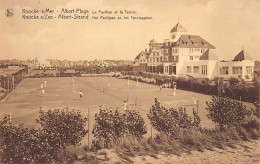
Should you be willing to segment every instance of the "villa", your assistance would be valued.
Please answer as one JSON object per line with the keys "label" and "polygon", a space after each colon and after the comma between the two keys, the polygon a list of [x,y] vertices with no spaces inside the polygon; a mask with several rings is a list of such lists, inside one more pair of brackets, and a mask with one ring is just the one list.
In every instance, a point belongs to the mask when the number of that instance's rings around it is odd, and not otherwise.
{"label": "villa", "polygon": [[216,54],[216,47],[211,44],[207,41],[201,37],[197,35],[192,35],[188,34],[187,30],[179,23],[177,23],[170,32],[170,39],[165,39],[163,43],[159,43],[152,39],[149,44],[149,50],[145,50],[138,54],[134,61],[133,68],[134,71],[148,72],[168,75],[183,76],[190,76],[196,78],[206,78],[212,80],[217,77],[222,77],[225,79],[232,77],[243,79],[246,81],[250,81],[253,79],[254,63],[253,59],[247,54],[242,50],[235,56],[233,60],[227,61],[219,60]]}

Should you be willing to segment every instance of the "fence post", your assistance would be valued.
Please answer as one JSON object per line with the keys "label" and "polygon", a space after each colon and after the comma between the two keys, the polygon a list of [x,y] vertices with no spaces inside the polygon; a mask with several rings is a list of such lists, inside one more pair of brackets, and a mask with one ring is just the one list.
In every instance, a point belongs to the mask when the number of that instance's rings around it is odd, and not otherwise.
{"label": "fence post", "polygon": [[15,82],[14,84],[15,80],[14,75],[12,75],[12,89],[15,89]]}
{"label": "fence post", "polygon": [[90,125],[89,126],[90,122],[90,111],[88,107],[88,150],[90,150],[90,145],[89,141],[90,137],[90,127],[89,129]]}
{"label": "fence post", "polygon": [[197,113],[198,115],[199,107],[199,100],[197,100]]}
{"label": "fence post", "polygon": [[9,76],[7,76],[7,84],[8,92],[9,94],[10,90],[9,85],[10,87],[9,80]]}
{"label": "fence post", "polygon": [[152,140],[152,123],[151,125],[151,142]]}

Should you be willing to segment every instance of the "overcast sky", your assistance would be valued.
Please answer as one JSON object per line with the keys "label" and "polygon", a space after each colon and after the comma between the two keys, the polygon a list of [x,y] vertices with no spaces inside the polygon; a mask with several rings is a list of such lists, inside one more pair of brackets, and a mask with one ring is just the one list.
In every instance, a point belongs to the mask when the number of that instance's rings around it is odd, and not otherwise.
{"label": "overcast sky", "polygon": [[[169,38],[171,29],[178,21],[178,16],[182,25],[187,29],[189,34],[199,35],[217,48],[217,54],[220,59],[230,60],[243,49],[256,60],[260,60],[260,0],[155,0],[54,0],[0,0],[0,59],[31,59],[36,57],[41,60],[48,58],[55,59],[82,60],[105,59],[126,59],[133,60],[139,52],[147,48],[150,40],[154,38],[158,42],[163,42],[163,40]],[[59,10],[62,8],[79,8],[91,10],[135,10],[138,16],[150,16],[154,19],[145,21],[135,20],[96,21],[90,20],[21,20],[21,8],[32,9],[42,9],[49,8]],[[10,18],[5,17],[5,12],[8,7],[14,10],[14,16]]]}

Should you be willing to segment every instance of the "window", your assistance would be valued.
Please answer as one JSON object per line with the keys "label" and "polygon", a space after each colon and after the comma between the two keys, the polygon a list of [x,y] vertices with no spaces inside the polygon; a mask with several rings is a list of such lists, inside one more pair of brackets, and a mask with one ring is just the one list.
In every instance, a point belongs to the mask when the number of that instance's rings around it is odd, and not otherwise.
{"label": "window", "polygon": [[242,67],[241,66],[239,67],[233,67],[232,70],[233,74],[236,74],[241,75],[242,73]]}
{"label": "window", "polygon": [[168,61],[168,57],[165,57],[164,60],[166,63]]}
{"label": "window", "polygon": [[229,74],[228,69],[228,67],[222,66],[224,67],[219,67],[219,74],[222,75],[228,75]]}
{"label": "window", "polygon": [[177,53],[178,51],[178,49],[173,49],[172,51],[173,53]]}
{"label": "window", "polygon": [[176,61],[177,63],[178,61],[178,56],[175,57]]}
{"label": "window", "polygon": [[159,62],[159,58],[157,58],[157,62]]}
{"label": "window", "polygon": [[157,56],[159,56],[159,52],[157,52]]}
{"label": "window", "polygon": [[190,56],[190,60],[193,60],[193,56]]}
{"label": "window", "polygon": [[192,67],[191,66],[187,66],[187,73],[192,73]]}
{"label": "window", "polygon": [[173,56],[173,60],[174,62],[178,62],[178,56]]}
{"label": "window", "polygon": [[193,69],[193,73],[199,73],[199,66],[194,66]]}
{"label": "window", "polygon": [[165,73],[169,73],[169,66],[165,66]]}
{"label": "window", "polygon": [[246,66],[246,73],[247,75],[251,75],[252,73],[252,66]]}
{"label": "window", "polygon": [[207,75],[207,65],[202,65],[201,68],[201,74],[203,75]]}

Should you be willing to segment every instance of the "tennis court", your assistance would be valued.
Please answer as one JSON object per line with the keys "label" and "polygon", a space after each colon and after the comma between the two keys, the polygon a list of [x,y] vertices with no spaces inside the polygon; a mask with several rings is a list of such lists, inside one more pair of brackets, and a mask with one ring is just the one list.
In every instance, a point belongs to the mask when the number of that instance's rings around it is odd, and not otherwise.
{"label": "tennis court", "polygon": [[[128,101],[129,107],[132,109],[138,110],[145,120],[148,128],[148,135],[150,135],[151,127],[147,118],[147,116],[149,109],[154,103],[154,99],[157,98],[162,105],[168,107],[179,107],[184,105],[186,108],[188,113],[192,113],[193,95],[199,102],[198,109],[202,126],[210,128],[215,127],[207,117],[207,111],[205,110],[206,102],[211,100],[211,96],[177,89],[174,97],[171,88],[164,88],[160,91],[159,86],[123,79],[119,79],[112,77],[62,77],[60,78],[28,78],[22,81],[17,88],[10,93],[0,104],[0,115],[2,119],[4,114],[11,114],[12,119],[12,123],[16,124],[23,123],[27,127],[37,127],[35,120],[39,115],[39,109],[46,109],[63,108],[67,107],[71,109],[76,109],[81,111],[83,115],[88,116],[88,110],[90,110],[90,130],[91,132],[94,122],[94,116],[98,111],[101,105],[106,108],[119,108],[120,110],[124,110],[124,101]],[[46,81],[47,85],[45,89],[44,96],[42,94],[40,85]],[[253,107],[253,104],[249,103],[243,103],[249,108]],[[81,89],[83,93],[83,97],[80,101],[79,93]]]}

